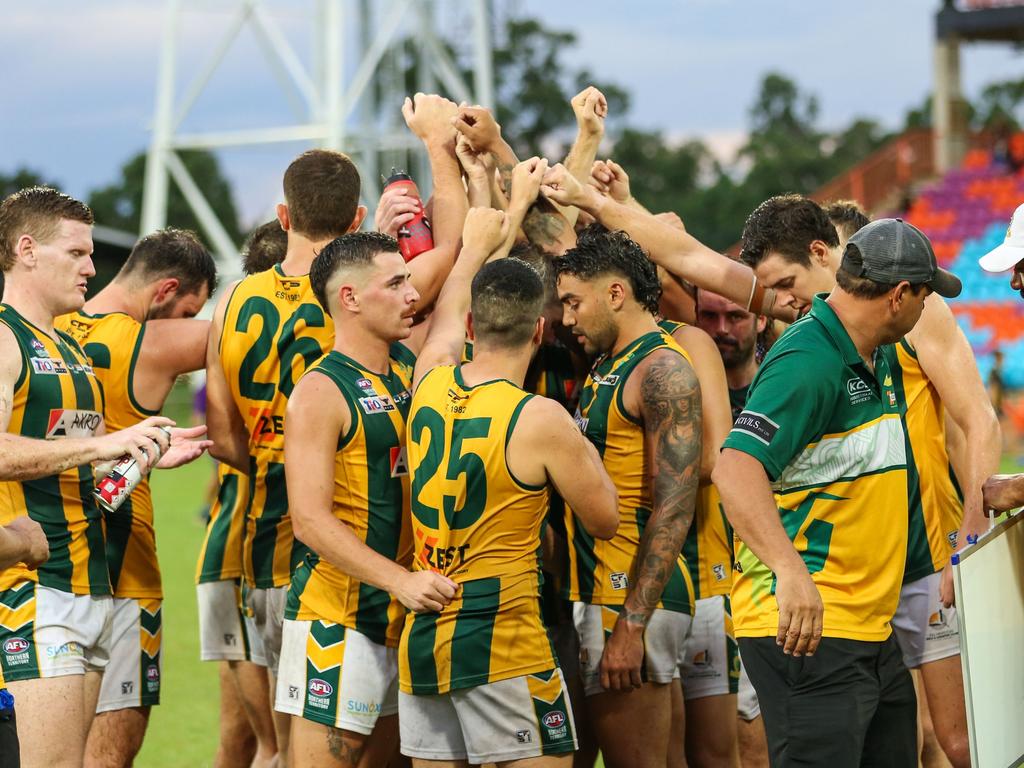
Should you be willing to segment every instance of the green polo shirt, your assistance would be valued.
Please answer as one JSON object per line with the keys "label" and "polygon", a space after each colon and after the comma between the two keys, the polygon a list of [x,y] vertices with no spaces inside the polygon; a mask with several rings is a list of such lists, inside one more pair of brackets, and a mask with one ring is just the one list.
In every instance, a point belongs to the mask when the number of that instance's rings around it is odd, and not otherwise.
{"label": "green polo shirt", "polygon": [[[908,511],[906,442],[899,400],[891,377],[896,355],[891,344],[874,350],[874,372],[864,363],[837,315],[822,294],[815,298],[810,313],[792,325],[772,348],[752,382],[747,401],[723,447],[749,453],[763,465],[771,481],[782,524],[815,581],[824,605],[823,636],[881,642],[891,633],[889,622],[897,606],[906,556]],[[774,575],[742,542],[737,541],[737,573],[731,593],[736,636],[774,636],[779,628]]]}

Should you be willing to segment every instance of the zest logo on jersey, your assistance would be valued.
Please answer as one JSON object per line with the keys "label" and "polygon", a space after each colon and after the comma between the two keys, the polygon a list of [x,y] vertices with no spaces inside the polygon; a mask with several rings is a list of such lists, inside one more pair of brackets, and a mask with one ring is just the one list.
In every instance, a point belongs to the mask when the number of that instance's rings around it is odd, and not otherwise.
{"label": "zest logo on jersey", "polygon": [[75,438],[93,436],[103,421],[102,415],[94,411],[67,409],[51,409],[46,434],[47,439],[68,437]]}
{"label": "zest logo on jersey", "polygon": [[314,696],[325,698],[331,696],[334,690],[332,685],[323,679],[315,678],[309,681],[308,686],[309,693]]}
{"label": "zest logo on jersey", "polygon": [[69,372],[67,367],[63,361],[58,359],[33,357],[30,359],[34,373],[45,375],[61,375]]}
{"label": "zest logo on jersey", "polygon": [[392,446],[390,450],[389,462],[390,466],[390,476],[393,478],[409,475],[406,446]]}
{"label": "zest logo on jersey", "polygon": [[250,408],[249,413],[254,420],[250,443],[261,443],[274,442],[276,438],[284,435],[284,417],[273,413],[272,409]]}
{"label": "zest logo on jersey", "polygon": [[15,637],[6,641],[3,646],[4,652],[9,655],[26,652],[29,648],[29,643],[20,637]]}
{"label": "zest logo on jersey", "polygon": [[359,398],[358,402],[366,414],[371,414],[381,413],[395,410],[395,406],[389,397],[385,396],[371,396],[369,397]]}

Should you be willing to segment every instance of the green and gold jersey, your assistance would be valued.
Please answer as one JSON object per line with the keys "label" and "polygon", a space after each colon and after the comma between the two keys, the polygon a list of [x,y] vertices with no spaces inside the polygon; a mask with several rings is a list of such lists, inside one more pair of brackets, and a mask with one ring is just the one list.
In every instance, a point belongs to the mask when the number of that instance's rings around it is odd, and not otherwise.
{"label": "green and gold jersey", "polygon": [[[408,568],[412,561],[408,487],[409,475],[406,454],[406,419],[410,405],[410,393],[415,357],[402,343],[391,344],[389,373],[373,373],[335,349],[311,369],[330,378],[341,392],[351,413],[351,426],[339,439],[335,460],[333,512],[364,543],[379,554]],[[285,618],[301,620],[321,619],[354,629],[380,645],[397,647],[405,614],[404,606],[385,591],[358,581],[311,552],[294,573]]]}
{"label": "green and gold jersey", "polygon": [[946,444],[945,409],[936,389],[921,367],[914,350],[904,338],[896,346],[897,365],[893,367],[893,381],[901,400],[906,403],[905,421],[910,451],[908,470],[911,476],[910,511],[907,559],[904,581],[908,583],[942,570],[948,563],[956,545],[956,537],[963,518],[963,503],[952,478]]}
{"label": "green and gold jersey", "polygon": [[219,350],[226,381],[248,432],[250,457],[249,492],[250,499],[243,555],[243,573],[251,587],[266,588],[289,585],[293,570],[309,550],[295,542],[288,508],[284,468],[284,435],[286,402],[300,376],[332,348],[334,337],[333,322],[314,297],[308,275],[286,276],[278,264],[269,270],[243,278],[234,289],[227,305]]}
{"label": "green and gold jersey", "polygon": [[[565,581],[566,597],[571,600],[604,605],[622,605],[635,578],[637,552],[644,528],[652,512],[653,502],[646,470],[644,430],[638,419],[627,412],[623,403],[623,393],[627,379],[643,359],[657,350],[668,349],[690,361],[685,352],[671,337],[659,330],[642,335],[615,356],[602,358],[595,363],[581,392],[577,423],[596,448],[618,492],[619,525],[614,537],[606,542],[591,537],[572,514],[566,516],[566,526],[569,543],[568,575]],[[685,559],[681,552],[657,607],[678,612],[693,613],[693,587]]]}
{"label": "green and gold jersey", "polygon": [[[908,472],[901,403],[893,379],[895,352],[891,346],[878,347],[873,356],[874,372],[866,365],[823,293],[814,299],[812,312],[792,325],[770,350],[751,385],[746,405],[724,445],[751,455],[763,465],[772,484],[783,527],[807,566],[824,603],[823,636],[866,641],[885,641],[898,602],[906,557]],[[737,637],[774,636],[779,628],[774,574],[739,540],[732,596],[733,618]]]}
{"label": "green and gold jersey", "polygon": [[227,464],[217,464],[219,486],[217,496],[210,508],[209,519],[197,564],[196,584],[237,579],[242,577],[242,550],[248,500],[248,478]]}
{"label": "green and gold jersey", "polygon": [[[47,587],[76,594],[109,595],[111,591],[101,513],[93,498],[95,481],[91,465],[84,464],[55,475],[29,481],[0,481],[0,527],[26,514],[41,525],[47,537],[50,552],[48,561],[33,571],[19,564],[0,571],[0,592],[29,579]],[[83,350],[70,336],[58,331],[55,338],[33,325],[8,305],[0,304],[0,321],[13,332],[21,354],[22,368],[14,389],[8,433],[30,438],[51,439],[92,437],[103,429],[104,394]]]}
{"label": "green and gold jersey", "polygon": [[[695,600],[729,594],[731,587],[732,557],[731,532],[720,504],[720,498],[716,488],[710,482],[700,484],[695,513],[682,550],[693,582]],[[688,324],[682,322],[663,319],[657,324],[669,335]]]}
{"label": "green and gold jersey", "polygon": [[408,694],[436,694],[550,670],[556,665],[539,606],[541,529],[548,510],[548,488],[524,484],[511,474],[505,451],[523,407],[534,396],[504,379],[466,386],[459,367],[440,365],[423,377],[413,397],[408,430],[408,456],[412,480],[413,570],[433,569],[460,583],[460,592],[440,613],[407,614],[399,651],[400,687]]}
{"label": "green and gold jersey", "polygon": [[[103,387],[105,398],[105,422],[109,431],[117,431],[134,425],[157,412],[144,407],[135,400],[133,378],[146,327],[128,314],[119,312],[94,315],[80,311],[57,318],[55,326],[75,339],[88,356],[95,374]],[[107,560],[114,597],[121,598],[162,598],[162,585],[156,547],[152,498],[149,479],[146,475],[114,514],[104,512]]]}

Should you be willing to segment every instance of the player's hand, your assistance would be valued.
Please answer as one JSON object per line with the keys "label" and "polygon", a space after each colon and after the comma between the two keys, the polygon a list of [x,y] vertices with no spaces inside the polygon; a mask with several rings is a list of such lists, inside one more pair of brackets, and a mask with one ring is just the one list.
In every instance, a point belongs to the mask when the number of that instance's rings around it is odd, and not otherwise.
{"label": "player's hand", "polygon": [[983,505],[987,515],[992,509],[999,513],[1012,509],[1020,505],[1020,500],[1024,492],[1024,475],[1018,474],[1012,475],[998,474],[990,477],[986,480],[982,488],[983,496]]}
{"label": "player's hand", "polygon": [[498,249],[506,241],[510,227],[510,221],[505,212],[487,207],[475,207],[468,210],[464,225],[463,234],[463,249],[468,252],[480,256],[488,256]]}
{"label": "player's hand", "polygon": [[452,122],[456,131],[467,138],[474,149],[479,152],[493,152],[499,145],[501,141],[501,129],[490,110],[480,106],[459,105],[456,115]]}
{"label": "player's hand", "polygon": [[422,210],[422,206],[418,198],[410,194],[405,187],[393,187],[384,191],[380,198],[375,215],[375,227],[377,231],[388,235],[395,238],[399,229],[413,219]]}
{"label": "player's hand", "polygon": [[454,146],[455,134],[452,128],[452,122],[458,112],[458,107],[454,102],[435,94],[416,93],[412,98],[406,97],[402,107],[402,114],[410,130],[425,142],[437,141]]}
{"label": "player's hand", "polygon": [[953,581],[952,563],[948,563],[943,569],[941,573],[939,595],[943,607],[949,608],[955,605],[955,591]]}
{"label": "player's hand", "polygon": [[210,440],[200,439],[207,433],[205,424],[187,428],[171,428],[170,446],[160,458],[155,467],[162,469],[171,469],[191,462],[200,457],[214,443]]}
{"label": "player's hand", "polygon": [[21,537],[25,553],[20,562],[24,563],[30,570],[34,570],[49,559],[49,545],[45,534],[41,526],[27,515],[15,517],[4,529]]}
{"label": "player's hand", "polygon": [[638,688],[642,685],[641,668],[644,656],[644,627],[620,617],[616,622],[612,632],[605,644],[599,666],[601,685],[605,690],[622,692]]}
{"label": "player's hand", "polygon": [[137,462],[142,473],[147,472],[169,445],[168,434],[159,427],[173,427],[174,421],[165,417],[155,415],[131,427],[96,438],[96,446],[99,450],[98,461],[117,460],[126,455],[131,455]]}
{"label": "player's hand", "polygon": [[464,171],[470,179],[487,181],[488,167],[486,159],[490,157],[489,153],[476,150],[466,136],[460,133],[456,140],[456,155]]}
{"label": "player's hand", "polygon": [[630,184],[629,177],[623,168],[612,160],[596,160],[592,167],[589,183],[603,194],[607,195],[617,202],[624,203],[628,202],[631,198]]}
{"label": "player's hand", "polygon": [[777,636],[777,644],[782,646],[784,653],[795,657],[814,654],[821,639],[823,622],[823,604],[817,588],[806,568],[801,567],[790,572],[777,574],[776,596],[779,612],[779,624]]}
{"label": "player's hand", "polygon": [[570,102],[575,115],[580,133],[586,135],[602,137],[604,133],[604,121],[608,111],[607,99],[595,86],[589,86],[572,98]]}
{"label": "player's hand", "polygon": [[537,198],[543,181],[548,170],[548,162],[545,158],[532,157],[517,164],[512,173],[512,180],[510,204],[515,204],[525,208],[530,206]]}
{"label": "player's hand", "polygon": [[395,595],[404,606],[416,613],[433,612],[439,612],[453,600],[458,593],[459,585],[447,577],[429,570],[409,572],[403,576],[396,588]]}
{"label": "player's hand", "polygon": [[585,187],[559,162],[548,169],[543,179],[541,191],[547,198],[563,206],[574,206],[584,208],[595,200],[599,193],[595,188],[589,185]]}

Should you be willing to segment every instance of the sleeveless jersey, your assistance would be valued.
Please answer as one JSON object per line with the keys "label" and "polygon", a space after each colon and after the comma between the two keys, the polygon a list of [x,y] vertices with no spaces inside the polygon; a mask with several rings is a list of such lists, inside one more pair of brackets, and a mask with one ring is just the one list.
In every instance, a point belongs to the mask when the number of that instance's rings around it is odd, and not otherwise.
{"label": "sleeveless jersey", "polygon": [[[87,463],[58,474],[34,480],[0,482],[0,526],[9,524],[15,518],[26,514],[39,523],[46,533],[50,551],[49,560],[33,572],[19,564],[0,571],[0,592],[29,579],[55,589],[76,594],[109,595],[111,591],[105,552],[102,517],[93,497],[95,482],[92,467]],[[0,321],[12,330],[22,356],[22,368],[13,393],[8,433],[40,439],[80,438],[94,436],[103,424],[103,393],[85,354],[73,339],[58,331],[56,340],[24,319],[11,306],[0,304]]]}
{"label": "sleeveless jersey", "polygon": [[[357,362],[334,349],[311,369],[329,377],[342,393],[351,414],[351,426],[339,439],[335,460],[333,510],[336,517],[350,528],[362,542],[378,553],[408,568],[412,557],[408,499],[408,463],[406,457],[406,421],[411,399],[410,391],[415,357],[403,344],[391,344],[389,373],[382,375],[367,370]],[[287,618],[301,620],[322,619],[353,629],[379,644],[397,648],[406,608],[385,591],[362,583],[310,552],[293,576]]]}
{"label": "sleeveless jersey", "polygon": [[[642,533],[652,510],[653,502],[645,469],[643,426],[625,410],[622,399],[626,380],[644,358],[657,350],[670,349],[689,361],[684,350],[669,336],[659,330],[640,336],[614,357],[603,357],[595,363],[582,390],[577,418],[580,428],[596,447],[607,471],[618,491],[619,527],[611,541],[597,540],[590,536],[573,515],[567,515],[566,524],[569,541],[569,572],[565,583],[569,600],[604,605],[622,605],[635,578],[635,561]],[[693,587],[684,557],[681,552],[657,608],[692,614]]]}
{"label": "sleeveless jersey", "polygon": [[[94,315],[80,311],[57,319],[56,326],[76,340],[89,358],[96,376],[103,386],[106,404],[104,414],[108,430],[113,432],[129,427],[159,412],[142,407],[134,398],[133,377],[144,336],[145,326],[122,312]],[[114,513],[104,513],[107,559],[114,596],[120,598],[162,598],[161,579],[156,547],[152,498],[148,475],[142,479],[130,495]]]}
{"label": "sleeveless jersey", "polygon": [[248,585],[258,588],[288,586],[293,570],[308,550],[294,539],[288,508],[284,468],[284,426],[287,400],[302,373],[330,350],[334,337],[333,322],[314,297],[308,275],[285,276],[278,264],[269,270],[241,279],[228,301],[220,344],[220,356],[227,383],[249,434],[250,469],[249,480],[250,501],[243,552],[243,572]]}
{"label": "sleeveless jersey", "polygon": [[509,470],[505,451],[524,404],[534,396],[503,379],[467,387],[458,366],[439,366],[423,377],[413,398],[408,430],[408,455],[412,479],[413,570],[433,569],[459,582],[461,589],[455,599],[439,613],[407,614],[399,651],[400,687],[407,694],[437,694],[553,669],[557,665],[539,610],[540,583],[539,556],[542,526],[548,510],[548,488],[523,484]]}
{"label": "sleeveless jersey", "polygon": [[[720,595],[728,595],[731,589],[732,551],[731,535],[717,489],[709,482],[700,484],[694,517],[683,546],[683,551],[693,584],[695,600]],[[669,336],[687,323],[662,319],[658,324]]]}
{"label": "sleeveless jersey", "polygon": [[217,497],[211,506],[209,519],[197,564],[196,584],[237,579],[242,577],[242,542],[248,504],[248,478],[226,464],[218,464],[219,489]]}
{"label": "sleeveless jersey", "polygon": [[948,454],[946,449],[945,408],[935,388],[921,367],[915,352],[905,339],[895,345],[898,365],[893,367],[893,383],[901,402],[906,402],[905,422],[908,441],[908,474],[910,480],[908,550],[904,582],[908,583],[939,571],[947,565],[956,543],[956,535],[963,518],[962,500],[952,480]]}

